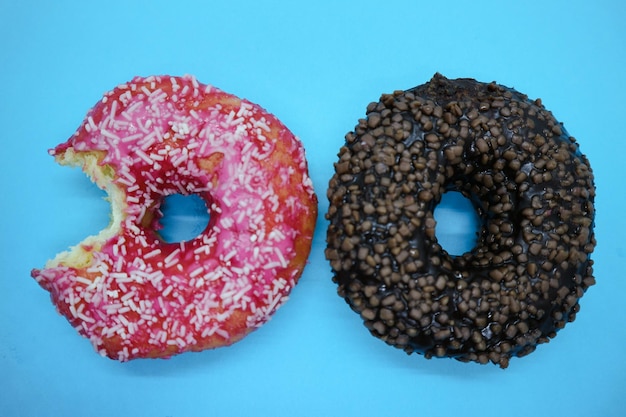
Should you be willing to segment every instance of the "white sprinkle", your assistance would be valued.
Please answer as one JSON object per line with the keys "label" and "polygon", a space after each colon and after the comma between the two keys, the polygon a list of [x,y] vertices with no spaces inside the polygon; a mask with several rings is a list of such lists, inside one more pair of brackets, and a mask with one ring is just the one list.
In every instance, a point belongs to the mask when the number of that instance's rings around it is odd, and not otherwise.
{"label": "white sprinkle", "polygon": [[187,122],[183,121],[177,123],[175,122],[171,124],[171,126],[173,131],[182,135],[186,135],[190,133],[190,128]]}
{"label": "white sprinkle", "polygon": [[[134,181],[132,182],[125,178],[118,178],[117,181],[122,184],[126,185],[128,187],[132,186],[134,183]],[[117,147],[116,149],[118,149]]]}
{"label": "white sprinkle", "polygon": [[107,124],[110,126],[112,126],[114,122],[116,114],[118,102],[115,100],[111,103],[110,110],[110,115],[109,113]]}
{"label": "white sprinkle", "polygon": [[250,114],[251,114],[252,105],[248,103],[242,101],[240,107],[239,111],[237,113],[237,117],[246,116]]}
{"label": "white sprinkle", "polygon": [[223,260],[226,262],[230,261],[236,254],[237,253],[236,249],[232,249],[228,254],[224,256]]}
{"label": "white sprinkle", "polygon": [[196,110],[192,109],[190,109],[189,112],[192,117],[197,120],[201,120],[201,118]]}
{"label": "white sprinkle", "polygon": [[271,130],[269,126],[265,123],[265,119],[264,118],[260,121],[256,121],[254,125],[256,126],[254,127],[259,127],[265,131],[267,132],[271,132]]}
{"label": "white sprinkle", "polygon": [[130,100],[132,99],[132,95],[131,91],[127,91],[125,92],[119,96],[119,97],[121,101],[124,105],[127,105]]}
{"label": "white sprinkle", "polygon": [[120,303],[112,303],[105,306],[106,313],[109,315],[117,314],[117,312],[122,306],[122,304]]}
{"label": "white sprinkle", "polygon": [[200,246],[194,250],[194,254],[199,254],[203,253],[207,256],[210,252],[210,247],[207,245],[202,245]]}
{"label": "white sprinkle", "polygon": [[[137,141],[137,143],[141,148],[143,150],[148,150],[152,145],[156,143],[159,137],[160,132],[155,129],[143,137],[141,140]],[[133,135],[132,139],[139,139],[143,134],[140,133]]]}
{"label": "white sprinkle", "polygon": [[166,159],[161,155],[153,153],[151,153],[150,156],[151,159],[157,161],[163,161]]}
{"label": "white sprinkle", "polygon": [[164,92],[160,89],[155,89],[151,94],[149,98],[150,102],[160,102],[164,100],[167,96],[167,93]]}
{"label": "white sprinkle", "polygon": [[129,327],[129,323],[128,319],[124,316],[123,315],[119,315],[118,317],[120,321],[124,326],[128,328]]}
{"label": "white sprinkle", "polygon": [[199,267],[197,268],[191,272],[189,276],[192,278],[193,278],[197,276],[203,272],[203,267]]}
{"label": "white sprinkle", "polygon": [[177,83],[176,78],[172,77],[170,77],[170,82],[172,86],[172,91],[177,91],[180,87]]}
{"label": "white sprinkle", "polygon": [[106,337],[110,337],[114,334],[118,332],[123,327],[121,323],[118,323],[114,325],[114,326],[106,328],[103,331],[103,336]]}
{"label": "white sprinkle", "polygon": [[215,332],[216,333],[225,339],[227,339],[229,338],[229,334],[226,330],[219,328],[217,328]]}
{"label": "white sprinkle", "polygon": [[131,310],[135,312],[139,312],[140,311],[138,307],[132,299],[128,299],[127,302],[127,304],[130,309]]}
{"label": "white sprinkle", "polygon": [[282,266],[281,265],[279,262],[273,261],[264,265],[263,268],[264,269],[268,270],[271,269],[278,267]]}
{"label": "white sprinkle", "polygon": [[[144,104],[140,101],[136,101],[126,108],[122,115],[130,119],[131,117],[130,115],[133,113],[143,105]],[[126,116],[127,114],[128,116],[128,117]]]}
{"label": "white sprinkle", "polygon": [[[281,301],[281,297],[280,296],[276,296],[276,297],[272,299],[271,303],[269,303],[265,311],[266,311],[266,315],[270,315],[273,310],[278,306]],[[283,301],[287,299],[287,297],[282,297],[282,299]]]}
{"label": "white sprinkle", "polygon": [[166,267],[172,266],[172,265],[178,261],[177,257],[180,252],[181,252],[180,248],[177,248],[169,254],[164,260]]}
{"label": "white sprinkle", "polygon": [[216,271],[211,271],[206,274],[205,273],[204,279],[210,281],[214,281],[219,279],[222,277],[222,273],[218,270],[214,270]]}
{"label": "white sprinkle", "polygon": [[[234,135],[235,137],[240,138],[243,136],[247,136],[247,130],[246,126],[242,123],[242,124],[237,125]],[[238,121],[241,123],[243,120],[243,118],[242,118],[235,120]]]}
{"label": "white sprinkle", "polygon": [[144,256],[145,259],[148,259],[156,256],[160,254],[161,253],[161,249],[157,248],[145,255]]}
{"label": "white sprinkle", "polygon": [[188,154],[185,152],[183,152],[180,156],[174,157],[171,158],[171,162],[174,167],[178,167],[180,165],[188,159]]}
{"label": "white sprinkle", "polygon": [[243,220],[246,215],[246,212],[242,210],[243,211],[240,211],[238,216],[237,219],[237,223],[240,224],[241,224]]}
{"label": "white sprinkle", "polygon": [[[135,242],[140,244],[144,248],[148,247],[148,244],[144,235],[137,235],[135,238]],[[139,264],[140,269],[145,269],[145,265],[139,258],[135,258],[135,262],[136,260]],[[127,199],[130,201],[130,198]]]}
{"label": "white sprinkle", "polygon": [[122,176],[132,185],[136,183],[136,179],[131,173],[126,170],[120,170],[119,173]]}
{"label": "white sprinkle", "polygon": [[166,314],[167,310],[165,307],[163,299],[160,295],[157,299],[157,302],[161,310],[162,315],[163,314]]}
{"label": "white sprinkle", "polygon": [[78,276],[75,278],[76,282],[82,283],[87,285],[91,285],[93,282],[93,281],[81,276]]}
{"label": "white sprinkle", "polygon": [[111,272],[109,275],[110,277],[118,282],[131,282],[133,281],[127,273],[123,272]]}
{"label": "white sprinkle", "polygon": [[252,285],[250,283],[243,288],[238,291],[233,297],[233,300],[236,302],[240,300],[245,294],[247,292],[252,288]]}
{"label": "white sprinkle", "polygon": [[[243,127],[245,131],[245,126],[242,125],[243,121],[244,123],[244,119],[243,117],[239,117],[234,119],[231,121],[231,126],[237,126],[237,128],[242,127]],[[237,129],[236,132],[237,134]],[[239,133],[241,133],[240,131]]]}
{"label": "white sprinkle", "polygon": [[274,229],[269,233],[268,238],[271,240],[275,240],[280,241],[285,239],[285,235],[279,230],[278,229]]}
{"label": "white sprinkle", "polygon": [[[184,310],[184,316],[189,316],[191,310],[195,308],[195,305],[193,304],[189,304]],[[179,332],[179,334],[183,335],[186,332]],[[185,326],[183,324],[182,329],[185,330]]]}
{"label": "white sprinkle", "polygon": [[69,306],[70,312],[74,318],[78,317],[78,313],[77,312],[74,304],[69,304]]}
{"label": "white sprinkle", "polygon": [[120,139],[118,136],[111,132],[103,128],[99,130],[100,131],[102,135],[115,141],[119,141]]}
{"label": "white sprinkle", "polygon": [[147,163],[151,165],[155,163],[154,162],[144,151],[139,148],[138,147],[135,151],[138,156]]}
{"label": "white sprinkle", "polygon": [[[172,292],[173,288],[173,287],[171,284],[166,287],[162,294],[165,298],[166,297]],[[162,298],[161,300],[160,296],[158,300],[161,305],[161,306],[163,310],[162,302]]]}
{"label": "white sprinkle", "polygon": [[121,297],[121,300],[123,303],[130,299],[136,295],[134,290],[125,294]]}
{"label": "white sprinkle", "polygon": [[[77,312],[77,317],[83,321],[89,323],[95,323],[96,321],[96,320],[86,315],[80,311]],[[85,305],[81,305],[81,306],[82,307]],[[81,310],[83,309],[81,308]]]}
{"label": "white sprinkle", "polygon": [[276,212],[279,207],[279,203],[277,195],[273,194],[269,199],[272,204],[271,210],[274,212]]}
{"label": "white sprinkle", "polygon": [[234,221],[231,217],[222,217],[220,220],[220,224],[225,228],[223,229],[227,229],[233,226],[235,222]]}
{"label": "white sprinkle", "polygon": [[97,130],[98,128],[93,119],[92,116],[88,116],[87,118],[87,122],[91,130]]}
{"label": "white sprinkle", "polygon": [[202,331],[201,336],[201,337],[206,338],[204,337],[209,337],[213,335],[217,329],[216,325],[212,327],[207,327]]}

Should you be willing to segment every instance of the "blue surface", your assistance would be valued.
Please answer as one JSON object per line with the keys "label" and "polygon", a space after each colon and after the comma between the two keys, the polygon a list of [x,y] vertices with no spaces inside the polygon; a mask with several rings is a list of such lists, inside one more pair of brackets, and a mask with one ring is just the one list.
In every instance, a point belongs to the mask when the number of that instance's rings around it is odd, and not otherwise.
{"label": "blue surface", "polygon": [[[626,45],[626,3],[618,1],[434,2],[247,1],[229,2],[174,1],[38,2],[0,0],[0,191],[0,415],[5,416],[352,416],[590,416],[625,417],[626,372],[625,245],[624,137]],[[382,93],[426,83],[437,70],[450,78],[468,77],[505,84],[542,101],[578,140],[594,169],[598,191],[596,231],[598,243],[594,256],[597,283],[583,298],[577,320],[529,357],[512,361],[509,369],[408,356],[371,337],[337,294],[324,256],[326,188],[343,137],[364,114],[366,105]],[[303,141],[321,208],[310,262],[292,296],[268,324],[233,347],[161,360],[120,363],[99,357],[54,309],[47,294],[29,277],[30,268],[42,266],[49,257],[107,225],[109,209],[100,192],[80,171],[57,166],[45,151],[69,137],[102,93],[136,75],[192,73],[201,81],[257,102],[278,116]]]}

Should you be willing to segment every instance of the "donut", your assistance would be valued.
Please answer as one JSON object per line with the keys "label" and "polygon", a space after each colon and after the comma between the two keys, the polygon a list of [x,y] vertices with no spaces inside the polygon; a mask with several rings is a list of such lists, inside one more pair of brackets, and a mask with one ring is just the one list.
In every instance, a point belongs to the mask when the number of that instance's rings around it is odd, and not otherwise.
{"label": "donut", "polygon": [[[201,84],[193,77],[150,76],[145,78],[137,77],[107,93],[89,112],[73,136],[49,152],[59,164],[81,168],[98,186],[107,192],[112,211],[110,226],[47,262],[44,268],[32,270],[31,276],[49,293],[57,309],[81,335],[89,339],[98,353],[121,362],[139,358],[166,358],[177,354],[231,345],[265,323],[286,300],[302,273],[310,251],[317,212],[317,200],[308,172],[303,145],[277,118],[257,105],[208,85]],[[159,235],[162,203],[167,195],[197,195],[205,201],[209,214],[209,224],[198,236],[187,241],[167,242]]]}
{"label": "donut", "polygon": [[[494,83],[484,83],[471,79],[448,79],[437,73],[429,82],[411,89],[382,95],[379,101],[368,105],[366,113],[341,146],[327,194],[329,200],[326,257],[330,264],[339,295],[359,314],[370,333],[404,352],[423,354],[426,358],[449,357],[465,362],[492,363],[506,369],[512,357],[521,357],[533,352],[538,344],[547,342],[579,313],[579,298],[595,283],[590,256],[594,248],[594,179],[588,160],[580,151],[578,143],[542,104],[513,89]],[[434,212],[444,193],[456,191],[470,200],[480,220],[476,246],[466,253],[451,256],[437,241]]]}

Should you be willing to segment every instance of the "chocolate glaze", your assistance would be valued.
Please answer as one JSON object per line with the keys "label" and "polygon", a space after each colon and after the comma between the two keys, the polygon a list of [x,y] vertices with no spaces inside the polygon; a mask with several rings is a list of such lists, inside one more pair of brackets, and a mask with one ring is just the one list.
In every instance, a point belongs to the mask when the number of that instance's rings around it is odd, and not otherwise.
{"label": "chocolate glaze", "polygon": [[[437,73],[430,82],[412,89],[382,95],[379,102],[368,105],[366,115],[347,136],[328,189],[329,202],[326,258],[330,261],[339,295],[361,316],[371,333],[389,344],[412,353],[486,363],[490,361],[506,368],[511,357],[527,355],[575,318],[582,295],[593,283],[591,254],[596,243],[593,232],[595,191],[591,168],[575,140],[542,104],[512,89],[493,83],[483,83],[470,79],[449,80]],[[448,254],[437,242],[433,212],[445,191],[459,191],[472,201],[482,221],[475,249],[457,257]]]}

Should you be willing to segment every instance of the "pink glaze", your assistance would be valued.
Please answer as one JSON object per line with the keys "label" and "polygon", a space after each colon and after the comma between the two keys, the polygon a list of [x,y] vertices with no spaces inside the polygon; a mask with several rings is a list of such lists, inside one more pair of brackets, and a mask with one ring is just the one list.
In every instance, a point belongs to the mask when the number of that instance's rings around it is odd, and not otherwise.
{"label": "pink glaze", "polygon": [[[257,105],[197,82],[193,77],[138,77],[108,92],[89,113],[75,134],[65,143],[50,151],[57,158],[70,149],[77,153],[103,151],[100,163],[114,169],[113,185],[124,192],[126,205],[120,233],[105,241],[100,248],[83,248],[94,253],[91,262],[85,267],[61,265],[33,271],[32,275],[51,295],[60,312],[104,355],[123,361],[140,357],[168,356],[186,351],[228,345],[264,323],[285,300],[301,274],[308,253],[317,210],[317,202],[309,175],[302,145],[284,125]],[[165,243],[158,235],[159,206],[165,196],[176,193],[197,194],[205,199],[210,210],[210,223],[201,235],[187,242]]]}

